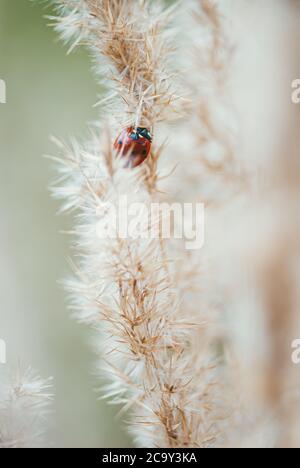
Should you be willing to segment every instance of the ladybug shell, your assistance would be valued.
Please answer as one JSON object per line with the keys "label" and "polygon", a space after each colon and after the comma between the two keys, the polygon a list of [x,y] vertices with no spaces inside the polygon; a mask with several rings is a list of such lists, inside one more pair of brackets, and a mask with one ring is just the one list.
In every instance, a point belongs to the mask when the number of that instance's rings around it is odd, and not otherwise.
{"label": "ladybug shell", "polygon": [[121,133],[116,140],[114,144],[114,147],[122,157],[128,156],[129,158],[128,166],[134,168],[142,164],[147,158],[150,152],[151,148],[151,139],[147,138],[138,130],[137,131],[132,127],[128,127],[130,128],[123,129]]}

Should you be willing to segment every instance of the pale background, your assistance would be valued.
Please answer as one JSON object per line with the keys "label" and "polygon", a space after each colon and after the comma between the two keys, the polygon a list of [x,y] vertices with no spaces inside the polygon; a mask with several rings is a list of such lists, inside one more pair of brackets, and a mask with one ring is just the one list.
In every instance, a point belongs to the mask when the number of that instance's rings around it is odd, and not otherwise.
{"label": "pale background", "polygon": [[[24,365],[30,364],[46,377],[52,375],[55,383],[55,401],[48,441],[56,446],[71,447],[126,447],[132,444],[116,414],[118,410],[97,399],[96,382],[91,373],[94,357],[89,344],[89,331],[70,318],[65,293],[57,282],[68,274],[68,238],[59,233],[70,225],[68,217],[55,215],[60,205],[51,199],[47,187],[55,176],[55,171],[48,160],[42,158],[42,154],[55,154],[56,148],[48,141],[51,134],[66,140],[71,136],[84,137],[87,123],[97,117],[97,113],[93,106],[100,91],[91,75],[88,55],[82,51],[68,56],[44,16],[52,12],[45,2],[22,0],[0,0],[0,78],[7,82],[7,104],[0,106],[0,337],[6,340],[9,364],[15,365],[20,360]],[[245,155],[250,166],[274,154],[284,141],[297,145],[299,132],[299,108],[291,103],[291,81],[300,77],[299,56],[299,20],[296,0],[228,0],[227,5],[239,19],[237,64],[239,72],[233,75],[236,105],[241,125],[246,131],[241,137],[241,154]],[[251,337],[248,329],[244,332],[249,342]],[[300,330],[295,330],[296,339]]]}

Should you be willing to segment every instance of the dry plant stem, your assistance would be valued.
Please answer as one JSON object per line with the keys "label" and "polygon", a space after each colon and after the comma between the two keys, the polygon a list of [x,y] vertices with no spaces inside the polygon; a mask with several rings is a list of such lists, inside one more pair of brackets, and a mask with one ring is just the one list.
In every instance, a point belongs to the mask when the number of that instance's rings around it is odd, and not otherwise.
{"label": "dry plant stem", "polygon": [[[155,229],[158,234],[155,239],[100,238],[95,231],[99,222],[113,229],[113,217],[105,209],[106,201],[118,208],[119,197],[126,194],[129,204],[135,201],[142,202],[149,207],[157,197],[157,164],[162,148],[154,151],[146,166],[133,171],[125,170],[113,152],[110,136],[100,139],[95,135],[85,149],[75,144],[70,149],[66,148],[62,160],[63,186],[55,189],[56,196],[67,198],[66,208],[76,210],[78,217],[76,250],[79,258],[76,268],[78,281],[70,281],[68,285],[74,296],[79,319],[92,325],[97,331],[99,340],[104,333],[105,341],[100,352],[105,355],[106,373],[112,383],[103,391],[106,398],[132,411],[131,427],[139,445],[150,447],[194,447],[211,445],[216,433],[212,423],[206,424],[207,414],[211,413],[210,400],[211,377],[208,373],[209,363],[197,365],[196,370],[190,360],[190,349],[199,326],[180,306],[181,299],[172,283],[169,258],[162,238],[158,220],[148,229]],[[125,103],[120,112],[118,98],[109,103],[117,120],[151,127],[161,121],[173,118],[176,95],[171,91],[170,76],[166,71],[166,57],[171,51],[164,38],[163,29],[168,13],[149,2],[87,0],[80,2],[63,2],[62,17],[58,19],[58,28],[66,39],[73,38],[76,44],[83,42],[90,44],[98,64],[98,56],[105,57],[114,74],[112,81],[114,96],[121,96]]]}

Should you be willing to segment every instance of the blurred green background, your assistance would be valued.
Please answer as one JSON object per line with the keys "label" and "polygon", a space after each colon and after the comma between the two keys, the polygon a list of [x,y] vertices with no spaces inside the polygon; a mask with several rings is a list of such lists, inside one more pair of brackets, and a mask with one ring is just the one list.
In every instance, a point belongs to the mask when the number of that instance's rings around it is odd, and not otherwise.
{"label": "blurred green background", "polygon": [[40,371],[43,376],[54,376],[55,394],[54,410],[51,419],[52,428],[48,435],[49,443],[59,447],[127,447],[131,444],[120,421],[116,416],[118,410],[97,399],[97,394],[94,389],[98,385],[91,372],[95,358],[89,346],[89,332],[70,317],[64,292],[57,281],[69,274],[67,261],[69,238],[59,233],[69,227],[71,220],[64,216],[56,216],[59,204],[51,199],[47,187],[56,175],[51,163],[41,156],[45,154],[56,154],[57,150],[48,139],[51,134],[65,140],[74,135],[81,137],[86,133],[86,123],[94,119],[97,115],[93,105],[97,100],[98,88],[92,76],[88,54],[81,50],[67,57],[66,50],[61,44],[45,16],[53,13],[46,2],[23,0],[0,0],[0,79],[5,80],[7,87],[7,104],[0,104],[0,263],[0,337],[6,340],[9,364],[16,365],[19,359],[24,365],[29,364]]}

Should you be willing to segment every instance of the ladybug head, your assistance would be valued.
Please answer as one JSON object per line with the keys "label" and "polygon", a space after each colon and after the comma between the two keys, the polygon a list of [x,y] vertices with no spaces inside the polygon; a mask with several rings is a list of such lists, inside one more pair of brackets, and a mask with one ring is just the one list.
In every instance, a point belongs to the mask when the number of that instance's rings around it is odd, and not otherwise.
{"label": "ladybug head", "polygon": [[152,137],[151,133],[147,128],[139,127],[138,127],[136,131],[138,136],[141,137],[146,138],[148,141],[152,142]]}

